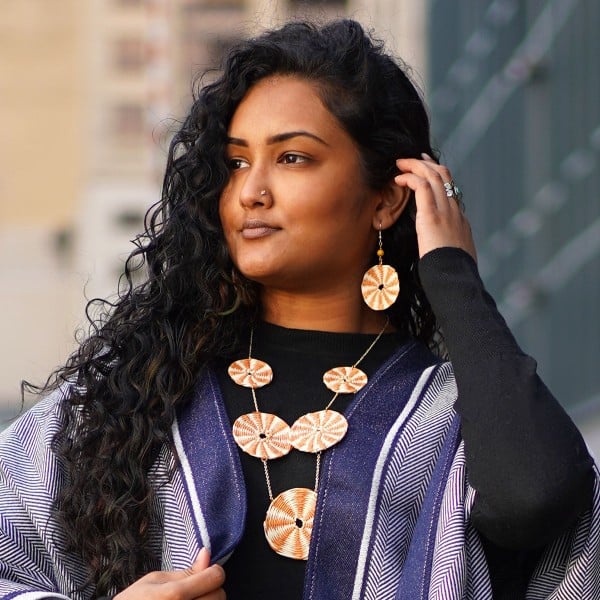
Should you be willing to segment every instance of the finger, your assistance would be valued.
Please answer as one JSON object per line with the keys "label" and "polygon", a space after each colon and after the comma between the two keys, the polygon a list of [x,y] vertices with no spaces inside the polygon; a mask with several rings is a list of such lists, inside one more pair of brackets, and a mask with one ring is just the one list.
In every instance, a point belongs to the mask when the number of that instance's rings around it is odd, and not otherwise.
{"label": "finger", "polygon": [[174,571],[158,571],[150,573],[144,577],[150,582],[155,583],[164,583],[178,581],[184,579],[202,571],[209,567],[210,563],[210,553],[207,548],[202,548],[191,566],[185,569]]}
{"label": "finger", "polygon": [[449,207],[451,211],[459,213],[464,213],[464,205],[461,200],[461,195],[460,190],[457,191],[452,175],[447,167],[436,162],[432,157],[425,153],[422,153],[423,160],[432,168],[438,172],[442,179]]}
{"label": "finger", "polygon": [[403,173],[401,174],[411,173],[420,177],[428,182],[432,192],[437,208],[442,211],[446,210],[448,206],[448,200],[444,186],[444,173],[449,177],[449,172],[446,168],[429,161],[417,159],[400,159],[396,161],[399,168]]}
{"label": "finger", "polygon": [[177,597],[181,598],[182,600],[196,598],[216,591],[223,586],[225,579],[225,573],[222,567],[217,564],[213,565],[180,581],[172,583],[177,589]]}
{"label": "finger", "polygon": [[210,566],[210,551],[205,547],[203,547],[198,554],[196,558],[190,567],[181,571],[175,572],[182,575],[181,578],[190,576],[196,573],[202,572]]}
{"label": "finger", "polygon": [[195,599],[193,600],[226,600],[226,594],[223,588],[219,588],[219,589]]}
{"label": "finger", "polygon": [[421,177],[413,173],[405,172],[394,178],[395,183],[400,186],[409,188],[415,192],[415,198],[417,213],[422,212],[433,212],[437,211],[437,201],[435,191],[430,181],[426,178]]}
{"label": "finger", "polygon": [[[416,161],[412,168],[416,169],[415,173],[420,174],[425,177],[432,177],[432,182],[441,183],[442,187],[454,180],[451,173],[447,166],[438,163],[426,153],[422,153],[422,160],[414,159],[399,159],[402,160],[409,160]],[[444,187],[444,193],[447,191]]]}
{"label": "finger", "polygon": [[204,570],[210,566],[210,551],[205,547],[203,547],[198,554],[194,562],[191,567],[192,572],[198,572]]}
{"label": "finger", "polygon": [[213,591],[200,597],[197,597],[193,600],[226,600],[226,594],[223,588],[218,589]]}
{"label": "finger", "polygon": [[452,178],[450,171],[445,165],[441,165],[436,162],[427,154],[423,154],[423,159],[398,159],[396,163],[400,170],[404,172],[409,171],[421,176],[432,180],[432,182],[441,182],[439,183],[449,182]]}
{"label": "finger", "polygon": [[422,153],[421,155],[427,167],[432,169],[439,174],[441,178],[444,183],[450,183],[453,179],[451,174],[447,166],[437,163],[432,157],[425,153]]}

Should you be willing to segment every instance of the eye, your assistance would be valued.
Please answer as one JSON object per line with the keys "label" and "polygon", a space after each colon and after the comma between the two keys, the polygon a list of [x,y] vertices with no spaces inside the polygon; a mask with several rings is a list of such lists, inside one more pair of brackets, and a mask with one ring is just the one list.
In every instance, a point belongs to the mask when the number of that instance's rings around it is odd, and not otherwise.
{"label": "eye", "polygon": [[284,164],[291,164],[289,165],[305,163],[311,160],[306,156],[294,153],[286,153],[280,158],[280,162]]}
{"label": "eye", "polygon": [[244,159],[240,158],[229,158],[228,160],[227,158],[227,163],[230,170],[234,171],[249,166],[249,162]]}

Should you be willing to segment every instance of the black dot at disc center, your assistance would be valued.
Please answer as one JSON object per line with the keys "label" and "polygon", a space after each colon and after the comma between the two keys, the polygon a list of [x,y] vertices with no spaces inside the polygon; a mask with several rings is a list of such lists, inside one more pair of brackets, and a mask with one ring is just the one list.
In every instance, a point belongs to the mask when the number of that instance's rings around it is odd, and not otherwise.
{"label": "black dot at disc center", "polygon": [[303,522],[300,518],[296,518],[295,523],[298,528],[302,528],[303,526]]}

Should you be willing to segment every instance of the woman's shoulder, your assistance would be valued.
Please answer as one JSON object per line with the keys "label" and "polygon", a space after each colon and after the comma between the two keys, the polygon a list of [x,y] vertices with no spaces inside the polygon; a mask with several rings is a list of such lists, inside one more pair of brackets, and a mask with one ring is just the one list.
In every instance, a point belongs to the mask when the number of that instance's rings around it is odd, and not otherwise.
{"label": "woman's shoulder", "polygon": [[63,402],[68,393],[69,386],[65,385],[54,390],[39,400],[34,406],[30,408],[10,424],[4,431],[0,432],[0,458],[7,452],[12,453],[17,445],[25,449],[37,440],[46,442],[50,444],[60,425]]}

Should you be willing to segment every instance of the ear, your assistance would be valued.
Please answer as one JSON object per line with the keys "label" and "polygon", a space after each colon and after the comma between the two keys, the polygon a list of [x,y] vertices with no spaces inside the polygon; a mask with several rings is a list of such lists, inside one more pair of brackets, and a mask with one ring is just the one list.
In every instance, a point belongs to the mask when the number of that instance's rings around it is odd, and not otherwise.
{"label": "ear", "polygon": [[373,227],[377,230],[381,229],[384,230],[389,228],[395,223],[407,206],[411,192],[410,188],[398,186],[394,182],[390,182],[385,188],[377,193],[376,199],[375,210],[373,216]]}

